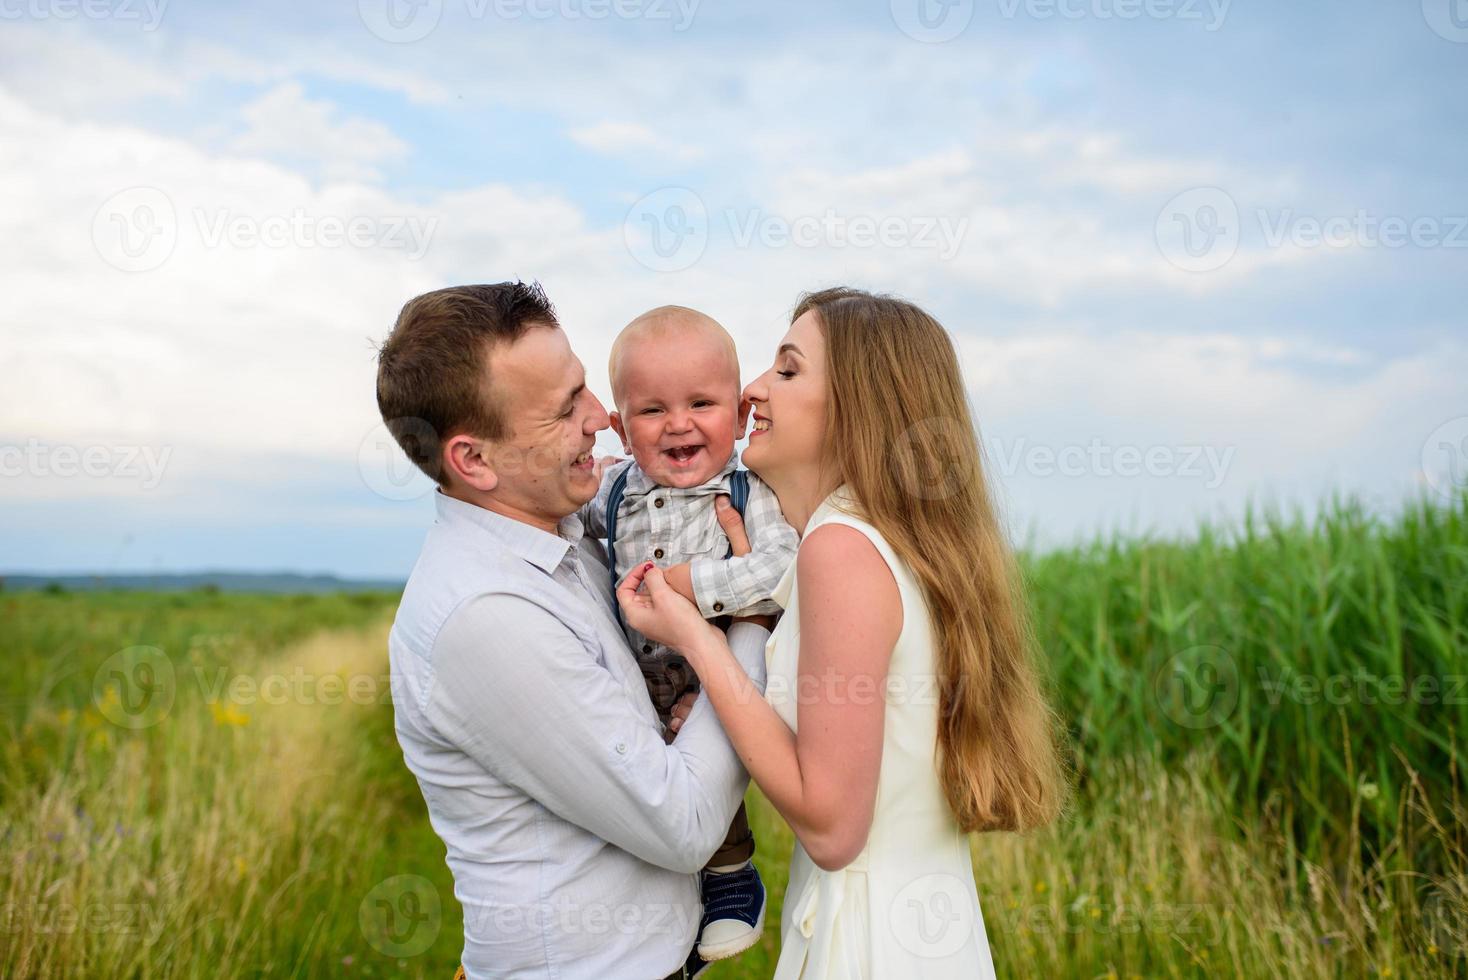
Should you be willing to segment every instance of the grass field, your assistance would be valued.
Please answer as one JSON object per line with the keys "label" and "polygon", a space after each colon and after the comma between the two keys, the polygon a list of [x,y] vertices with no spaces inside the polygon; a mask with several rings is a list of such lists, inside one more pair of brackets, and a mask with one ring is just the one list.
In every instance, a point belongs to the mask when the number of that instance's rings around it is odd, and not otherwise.
{"label": "grass field", "polygon": [[[1234,534],[1205,530],[1188,544],[1115,539],[1027,562],[1038,628],[1072,740],[1077,789],[1072,811],[1060,825],[1029,837],[986,835],[972,844],[989,938],[1001,975],[1067,977],[1352,976],[1468,976],[1468,813],[1461,795],[1468,693],[1468,500],[1414,506],[1386,521],[1341,502],[1316,521],[1252,519]],[[439,844],[393,738],[383,638],[396,597],[0,593],[0,727],[0,977],[451,977],[462,928]],[[753,791],[752,811],[776,923],[791,835]],[[772,926],[762,947],[707,974],[717,979],[770,975],[779,931]]]}

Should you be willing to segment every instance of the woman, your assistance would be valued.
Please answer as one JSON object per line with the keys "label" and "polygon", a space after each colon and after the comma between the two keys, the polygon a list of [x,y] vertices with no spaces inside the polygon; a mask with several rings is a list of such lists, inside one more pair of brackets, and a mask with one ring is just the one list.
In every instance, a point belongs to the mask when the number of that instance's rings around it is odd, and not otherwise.
{"label": "woman", "polygon": [[986,977],[993,973],[972,871],[967,832],[1035,828],[1056,816],[1064,791],[1052,716],[1040,688],[1011,558],[989,500],[957,359],[949,337],[933,318],[909,303],[841,287],[804,296],[771,368],[744,390],[756,420],[743,461],[776,491],[786,518],[802,536],[798,557],[774,596],[786,610],[767,645],[768,683],[763,697],[732,656],[723,636],[648,563],[634,570],[617,591],[625,615],[636,630],[681,650],[693,667],[751,775],[797,837],[785,899],[776,979]]}

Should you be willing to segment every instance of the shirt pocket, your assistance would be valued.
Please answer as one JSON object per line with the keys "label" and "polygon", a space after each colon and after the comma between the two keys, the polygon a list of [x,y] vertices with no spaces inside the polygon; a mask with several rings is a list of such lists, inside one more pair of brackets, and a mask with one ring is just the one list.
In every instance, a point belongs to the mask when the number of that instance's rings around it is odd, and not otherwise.
{"label": "shirt pocket", "polygon": [[682,548],[687,560],[704,559],[721,559],[727,557],[730,543],[715,519],[712,520],[699,520],[692,522],[676,536],[677,545]]}

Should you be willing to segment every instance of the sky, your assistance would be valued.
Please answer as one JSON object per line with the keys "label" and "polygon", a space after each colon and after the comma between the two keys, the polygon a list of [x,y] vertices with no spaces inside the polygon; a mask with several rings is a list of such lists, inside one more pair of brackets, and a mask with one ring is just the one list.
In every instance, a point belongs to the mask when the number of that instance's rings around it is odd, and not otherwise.
{"label": "sky", "polygon": [[746,381],[767,367],[800,293],[840,283],[899,295],[925,306],[954,335],[1005,519],[1018,542],[1043,549],[1114,533],[1186,536],[1205,521],[1228,526],[1250,506],[1310,509],[1347,494],[1385,512],[1418,495],[1448,499],[1468,478],[1468,0],[847,0],[365,0],[324,4],[182,0],[0,0],[0,570],[113,572],[230,569],[405,578],[433,516],[431,489],[390,445],[376,412],[374,351],[408,297],[453,283],[541,280],[597,393],[610,406],[605,359],[617,329],[648,307],[677,302],[715,315],[736,338]]}

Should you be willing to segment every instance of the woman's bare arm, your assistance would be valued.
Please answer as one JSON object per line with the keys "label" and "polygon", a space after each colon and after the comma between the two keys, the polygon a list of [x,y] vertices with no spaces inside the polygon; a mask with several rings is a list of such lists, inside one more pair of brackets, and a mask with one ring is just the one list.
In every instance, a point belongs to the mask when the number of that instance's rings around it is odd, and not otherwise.
{"label": "woman's bare arm", "polygon": [[902,626],[903,613],[897,585],[884,559],[865,535],[853,528],[833,523],[817,529],[803,542],[796,562],[800,604],[800,658],[796,690],[788,694],[797,698],[798,736],[789,729],[751,683],[716,632],[707,633],[684,652],[695,669],[732,742],[755,781],[792,828],[815,863],[828,870],[846,866],[865,845],[873,815],[881,759],[885,710],[884,692],[891,654]]}

